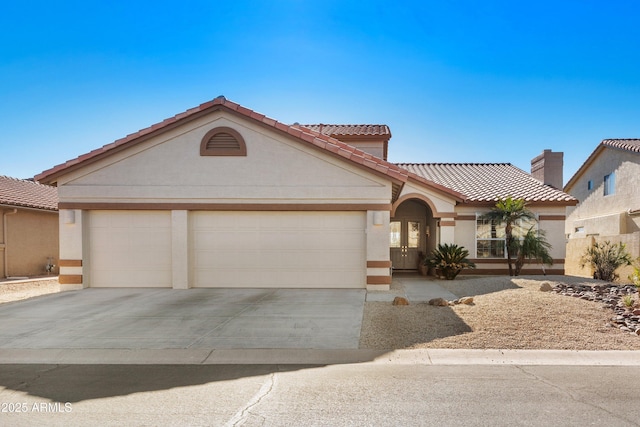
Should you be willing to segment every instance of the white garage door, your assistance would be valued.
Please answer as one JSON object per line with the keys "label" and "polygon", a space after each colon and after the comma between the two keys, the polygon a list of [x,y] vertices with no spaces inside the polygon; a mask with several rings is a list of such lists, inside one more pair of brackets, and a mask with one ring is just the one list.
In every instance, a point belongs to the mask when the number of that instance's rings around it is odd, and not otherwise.
{"label": "white garage door", "polygon": [[365,233],[365,213],[361,212],[192,212],[190,217],[191,267],[191,279],[193,287],[273,287],[306,288],[364,288],[366,280]]}
{"label": "white garage door", "polygon": [[89,282],[91,287],[171,287],[172,274],[171,257],[171,212],[161,211],[91,211],[89,219],[89,256],[90,271]]}

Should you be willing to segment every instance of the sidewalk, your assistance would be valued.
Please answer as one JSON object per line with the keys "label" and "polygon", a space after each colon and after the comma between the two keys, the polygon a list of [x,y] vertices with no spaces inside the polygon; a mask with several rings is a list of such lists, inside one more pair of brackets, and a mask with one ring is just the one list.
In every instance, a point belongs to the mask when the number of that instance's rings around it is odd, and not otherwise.
{"label": "sidewalk", "polygon": [[325,365],[363,363],[368,364],[419,365],[535,365],[558,366],[640,366],[640,351],[578,351],[556,350],[464,350],[438,349],[400,350],[372,350],[350,349],[329,350],[315,349],[165,349],[161,350],[137,349],[0,349],[0,364],[136,364],[143,365],[164,364],[187,365],[214,364],[260,365],[267,364],[290,365]]}

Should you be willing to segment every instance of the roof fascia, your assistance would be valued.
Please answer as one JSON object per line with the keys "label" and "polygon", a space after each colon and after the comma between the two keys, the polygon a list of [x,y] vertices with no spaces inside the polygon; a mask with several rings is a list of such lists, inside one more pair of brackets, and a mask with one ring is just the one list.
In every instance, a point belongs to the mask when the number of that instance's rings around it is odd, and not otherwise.
{"label": "roof fascia", "polygon": [[570,179],[562,190],[568,194],[571,188],[576,182],[586,171],[594,162],[599,155],[607,148],[612,148],[600,143]]}
{"label": "roof fascia", "polygon": [[[176,128],[218,110],[222,109],[222,105],[214,105],[214,106],[192,113],[187,116],[172,121],[163,125],[168,119],[129,135],[74,159],[68,161],[69,165],[58,170],[54,171],[58,166],[56,166],[35,176],[35,180],[41,183],[52,185],[57,183],[57,178],[91,164],[143,142],[163,133]],[[139,136],[131,137],[139,133]]]}

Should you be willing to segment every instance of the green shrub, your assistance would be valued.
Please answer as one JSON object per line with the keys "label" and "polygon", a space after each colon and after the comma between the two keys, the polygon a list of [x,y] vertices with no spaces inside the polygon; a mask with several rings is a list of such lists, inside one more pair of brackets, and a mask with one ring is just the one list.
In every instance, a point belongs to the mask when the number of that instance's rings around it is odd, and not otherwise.
{"label": "green shrub", "polygon": [[623,243],[612,244],[608,241],[601,243],[596,243],[590,248],[586,250],[581,259],[581,268],[588,264],[594,269],[594,279],[606,281],[615,281],[619,276],[614,272],[618,267],[632,264],[631,257]]}
{"label": "green shrub", "polygon": [[430,257],[425,260],[426,265],[435,269],[438,276],[441,276],[448,280],[453,280],[464,268],[475,268],[475,264],[467,259],[469,251],[463,247],[455,244],[438,244],[437,249],[433,250]]}
{"label": "green shrub", "polygon": [[639,292],[640,292],[640,259],[639,257],[637,261],[636,259],[636,264],[633,268],[633,272],[628,278],[631,282],[631,283],[637,287]]}

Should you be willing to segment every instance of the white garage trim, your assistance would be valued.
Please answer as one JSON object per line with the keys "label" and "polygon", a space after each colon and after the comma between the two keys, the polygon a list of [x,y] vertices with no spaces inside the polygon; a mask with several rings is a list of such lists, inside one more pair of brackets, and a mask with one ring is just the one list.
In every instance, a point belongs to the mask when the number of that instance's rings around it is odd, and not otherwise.
{"label": "white garage trim", "polygon": [[172,287],[172,252],[171,213],[167,211],[90,211],[89,216],[89,287]]}
{"label": "white garage trim", "polygon": [[250,212],[196,211],[190,213],[189,229],[191,276],[192,287],[252,287],[301,288],[364,288],[366,284],[366,257],[365,212]]}

